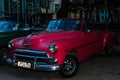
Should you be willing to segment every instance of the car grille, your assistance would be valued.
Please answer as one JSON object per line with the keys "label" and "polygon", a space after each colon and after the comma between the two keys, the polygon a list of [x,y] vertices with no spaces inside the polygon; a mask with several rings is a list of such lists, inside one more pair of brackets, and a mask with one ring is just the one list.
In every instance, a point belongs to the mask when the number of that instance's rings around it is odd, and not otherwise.
{"label": "car grille", "polygon": [[47,53],[41,51],[31,50],[18,49],[16,50],[15,51],[14,56],[15,60],[20,61],[33,62],[46,62],[47,60],[48,58],[49,60],[49,55],[48,57]]}

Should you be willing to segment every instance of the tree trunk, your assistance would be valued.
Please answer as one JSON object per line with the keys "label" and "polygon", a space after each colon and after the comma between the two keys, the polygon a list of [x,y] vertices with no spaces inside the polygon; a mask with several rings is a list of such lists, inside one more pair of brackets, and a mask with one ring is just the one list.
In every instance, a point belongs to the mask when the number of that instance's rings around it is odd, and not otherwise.
{"label": "tree trunk", "polygon": [[67,18],[68,17],[69,7],[69,2],[70,4],[69,0],[62,0],[61,8],[60,9],[57,13],[57,18]]}

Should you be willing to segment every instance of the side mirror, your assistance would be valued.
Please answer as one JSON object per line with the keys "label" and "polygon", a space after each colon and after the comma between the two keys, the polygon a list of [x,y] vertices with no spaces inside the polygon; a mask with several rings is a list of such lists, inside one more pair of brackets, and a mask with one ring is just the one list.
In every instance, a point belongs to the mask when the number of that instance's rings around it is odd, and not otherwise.
{"label": "side mirror", "polygon": [[83,29],[84,34],[85,33],[88,33],[92,31],[89,29]]}
{"label": "side mirror", "polygon": [[92,31],[89,29],[86,30],[87,34],[88,33]]}

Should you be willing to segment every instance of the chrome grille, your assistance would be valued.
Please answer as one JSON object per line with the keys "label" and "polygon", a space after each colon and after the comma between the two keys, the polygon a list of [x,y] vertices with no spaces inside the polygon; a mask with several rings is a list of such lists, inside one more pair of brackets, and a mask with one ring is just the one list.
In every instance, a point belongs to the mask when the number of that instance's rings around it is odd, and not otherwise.
{"label": "chrome grille", "polygon": [[47,58],[48,57],[47,53],[41,51],[33,50],[28,50],[20,49],[16,49],[14,55],[24,56],[33,57],[46,57]]}
{"label": "chrome grille", "polygon": [[28,50],[20,49],[16,49],[14,54],[14,58],[17,60],[23,61],[34,62],[34,61],[41,62],[46,62],[46,61],[49,57],[47,54],[47,53],[41,51],[33,50]]}

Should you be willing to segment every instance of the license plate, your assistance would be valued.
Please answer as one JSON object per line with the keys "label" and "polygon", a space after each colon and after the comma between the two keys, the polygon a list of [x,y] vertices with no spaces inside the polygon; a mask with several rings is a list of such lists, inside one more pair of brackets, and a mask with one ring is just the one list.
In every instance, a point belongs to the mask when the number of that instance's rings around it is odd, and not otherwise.
{"label": "license plate", "polygon": [[30,68],[31,68],[31,63],[24,62],[20,62],[19,60],[18,65],[19,67]]}

